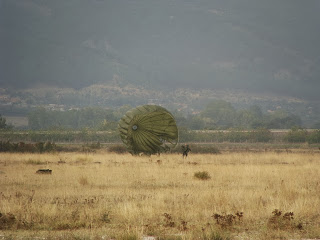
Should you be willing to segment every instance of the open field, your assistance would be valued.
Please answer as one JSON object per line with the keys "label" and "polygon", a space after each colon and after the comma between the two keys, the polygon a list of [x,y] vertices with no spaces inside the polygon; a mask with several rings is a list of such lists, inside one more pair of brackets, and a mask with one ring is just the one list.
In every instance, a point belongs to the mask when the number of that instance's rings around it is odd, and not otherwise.
{"label": "open field", "polygon": [[[175,154],[147,157],[138,157],[125,154],[113,154],[99,151],[95,153],[71,153],[29,154],[1,153],[0,161],[0,239],[142,239],[151,236],[162,239],[285,239],[320,238],[320,155],[317,151],[312,153],[289,152],[278,153],[274,152],[251,152],[212,154],[191,154],[184,162],[180,155]],[[52,169],[52,174],[35,174],[40,169]],[[195,176],[196,172],[208,174],[210,178],[205,180],[205,174]]]}

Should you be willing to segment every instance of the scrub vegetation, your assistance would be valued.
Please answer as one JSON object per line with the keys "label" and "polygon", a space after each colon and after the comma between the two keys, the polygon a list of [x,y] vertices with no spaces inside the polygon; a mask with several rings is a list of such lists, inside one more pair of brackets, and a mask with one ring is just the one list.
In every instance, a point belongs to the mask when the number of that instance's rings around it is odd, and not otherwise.
{"label": "scrub vegetation", "polygon": [[[142,239],[148,236],[159,239],[283,239],[320,238],[320,171],[319,153],[314,151],[298,152],[224,152],[220,154],[199,154],[193,153],[184,160],[180,154],[163,154],[159,156],[132,156],[126,153],[122,154],[110,153],[100,150],[94,153],[0,153],[0,236],[5,239],[25,238],[64,239]],[[37,169],[52,169],[52,174],[36,174]]]}

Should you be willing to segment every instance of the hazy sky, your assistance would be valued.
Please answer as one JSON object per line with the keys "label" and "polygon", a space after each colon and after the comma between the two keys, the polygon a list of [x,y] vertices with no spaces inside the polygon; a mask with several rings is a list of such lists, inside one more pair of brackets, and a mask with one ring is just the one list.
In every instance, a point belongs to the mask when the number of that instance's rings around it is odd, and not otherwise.
{"label": "hazy sky", "polygon": [[316,0],[271,0],[265,1],[245,0],[92,0],[0,0],[0,85],[19,88],[36,86],[40,84],[47,85],[69,86],[79,88],[97,83],[119,82],[161,87],[214,88],[233,88],[261,92],[265,92],[320,100],[320,24],[320,2]]}

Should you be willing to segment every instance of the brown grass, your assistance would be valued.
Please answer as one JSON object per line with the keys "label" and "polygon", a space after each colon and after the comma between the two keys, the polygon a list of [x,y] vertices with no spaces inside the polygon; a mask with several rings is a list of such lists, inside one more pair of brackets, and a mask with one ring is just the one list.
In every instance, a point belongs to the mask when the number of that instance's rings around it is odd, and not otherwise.
{"label": "brown grass", "polygon": [[[84,154],[67,153],[51,154],[0,154],[0,236],[13,237],[40,237],[62,239],[140,239],[144,236],[155,236],[159,239],[281,239],[320,238],[320,158],[319,154],[279,153],[236,153],[213,155],[192,154],[184,162],[181,155],[166,155],[147,157],[138,157],[125,154],[98,153]],[[208,172],[211,178],[201,182],[194,177],[195,172]],[[52,175],[39,175],[34,173],[41,168],[52,169]],[[278,216],[274,214],[275,208],[283,213]],[[30,165],[30,158],[37,163]],[[65,163],[60,164],[62,158]]]}

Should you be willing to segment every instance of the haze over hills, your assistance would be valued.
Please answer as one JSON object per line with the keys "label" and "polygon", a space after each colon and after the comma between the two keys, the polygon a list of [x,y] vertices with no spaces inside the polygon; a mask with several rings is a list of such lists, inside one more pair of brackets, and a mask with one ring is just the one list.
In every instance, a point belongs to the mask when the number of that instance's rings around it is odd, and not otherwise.
{"label": "haze over hills", "polygon": [[0,0],[0,68],[0,76],[1,86],[17,89],[31,88],[41,86],[69,87],[79,89],[95,84],[116,84],[120,86],[130,85],[152,89],[175,89],[180,88],[199,89],[239,89],[250,92],[286,96],[319,101],[320,79],[320,47],[319,15],[320,3],[316,0],[305,1],[295,0],[276,1],[232,0],[228,1],[218,0],[163,0],[159,1],[141,0],[70,0],[66,1],[20,0]]}

